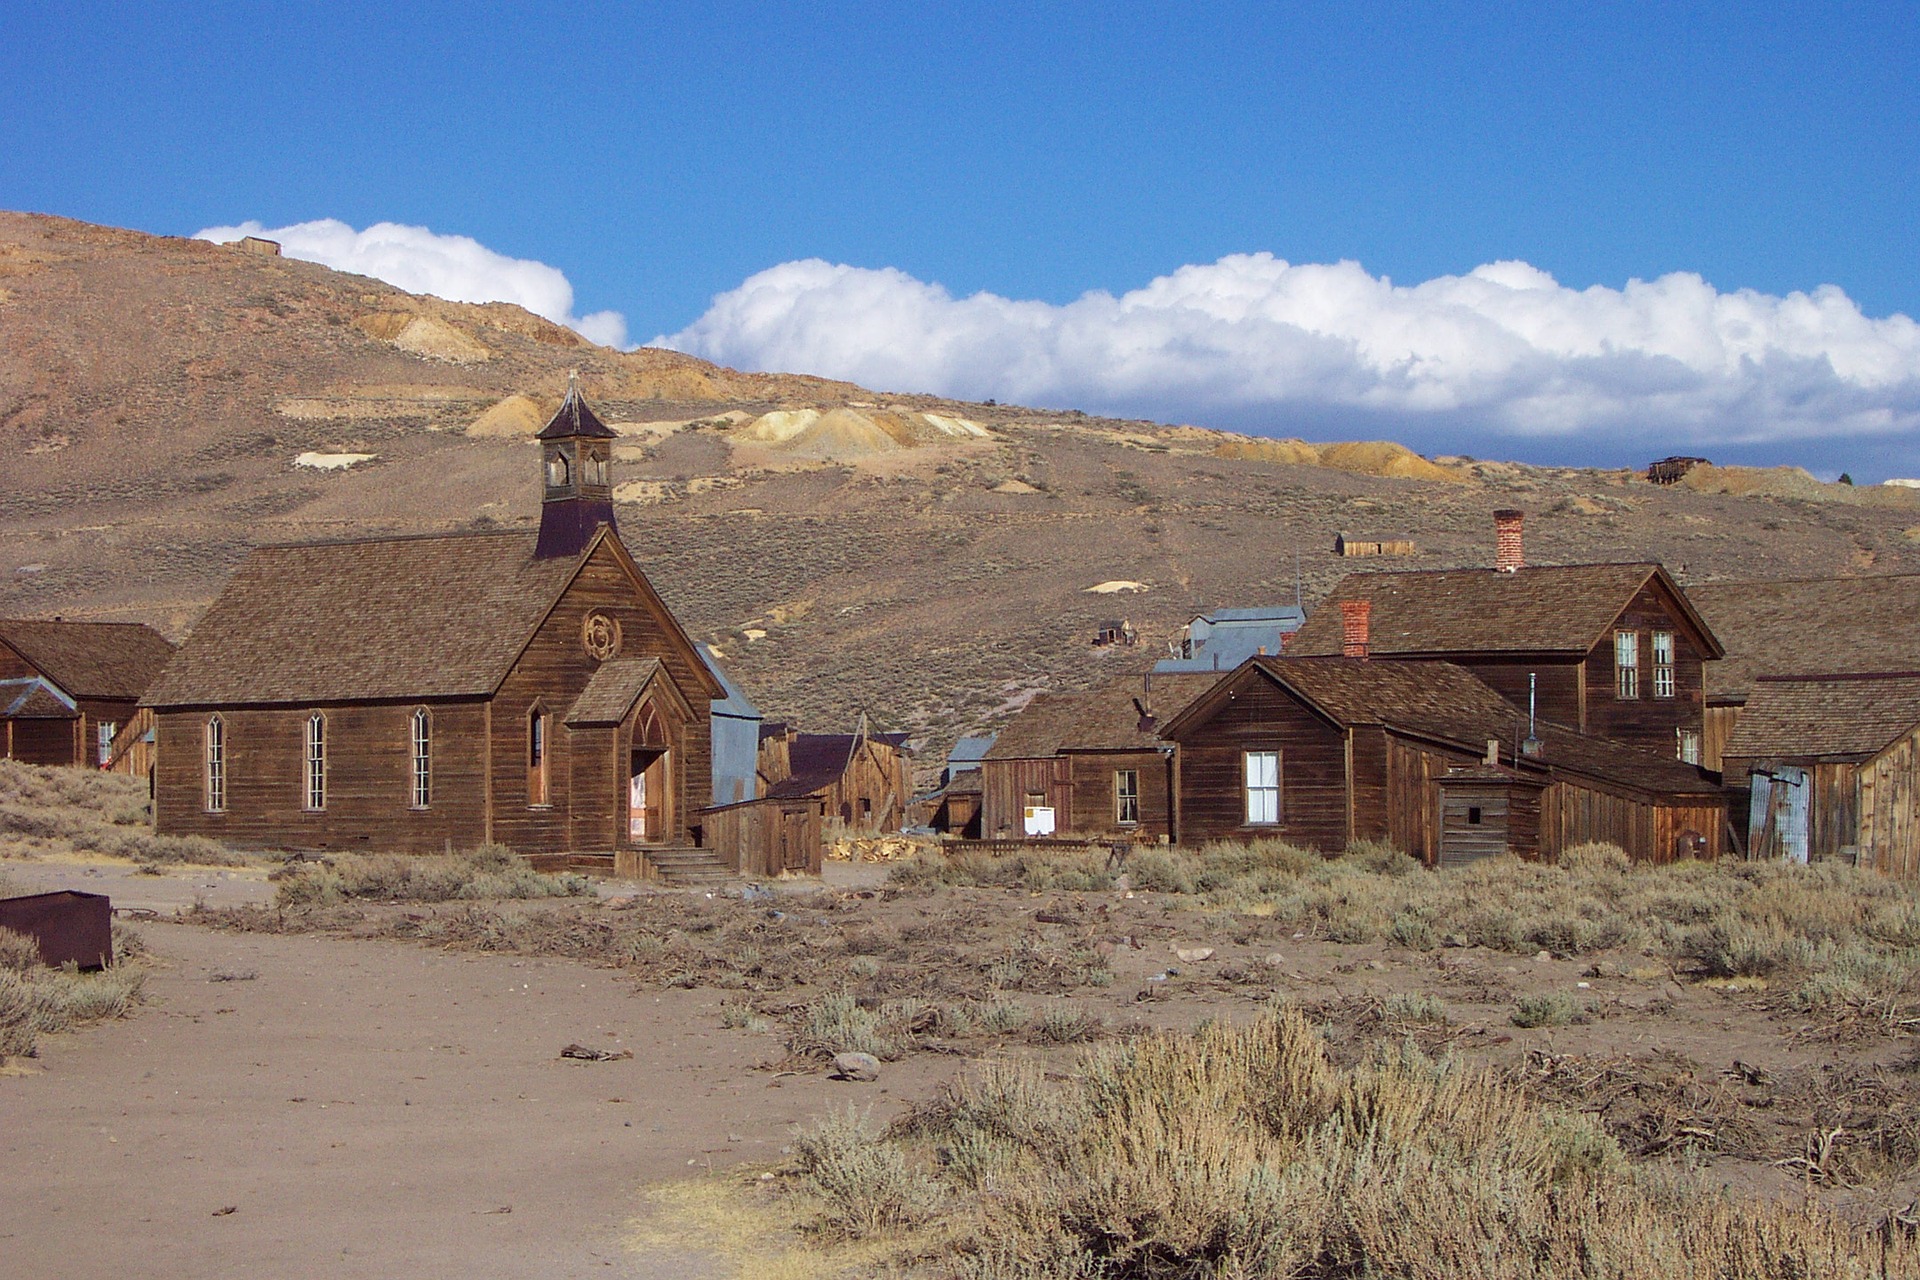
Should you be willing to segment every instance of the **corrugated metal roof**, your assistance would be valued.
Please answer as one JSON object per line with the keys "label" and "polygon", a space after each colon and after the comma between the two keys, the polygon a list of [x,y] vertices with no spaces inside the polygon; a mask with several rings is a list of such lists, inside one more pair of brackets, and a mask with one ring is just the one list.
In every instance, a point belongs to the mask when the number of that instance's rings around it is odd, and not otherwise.
{"label": "corrugated metal roof", "polygon": [[1755,682],[1724,752],[1727,757],[1758,759],[1872,756],[1920,725],[1920,673],[1829,675],[1793,678],[1762,678]]}
{"label": "corrugated metal roof", "polygon": [[757,721],[763,719],[760,711],[725,670],[711,645],[699,643],[695,647],[709,671],[725,692],[725,697],[712,700],[711,711],[712,715]]}
{"label": "corrugated metal roof", "polygon": [[984,758],[995,742],[997,735],[996,734],[963,736],[957,739],[945,761],[950,770],[955,766],[974,764]]}
{"label": "corrugated metal roof", "polygon": [[1196,615],[1195,620],[1204,620],[1215,626],[1233,623],[1256,622],[1291,622],[1296,624],[1304,622],[1306,616],[1303,608],[1298,604],[1290,605],[1224,608],[1206,610]]}

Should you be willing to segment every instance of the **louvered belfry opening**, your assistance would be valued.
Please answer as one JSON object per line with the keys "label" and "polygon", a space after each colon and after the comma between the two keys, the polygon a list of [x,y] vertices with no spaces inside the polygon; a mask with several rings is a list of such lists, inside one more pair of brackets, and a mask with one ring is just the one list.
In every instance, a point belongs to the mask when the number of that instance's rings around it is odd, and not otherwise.
{"label": "louvered belfry opening", "polygon": [[579,390],[577,380],[571,376],[567,393],[559,409],[537,437],[542,446],[543,496],[541,526],[535,554],[538,559],[572,557],[581,553],[601,526],[615,527],[610,479],[611,443],[618,436],[599,419]]}

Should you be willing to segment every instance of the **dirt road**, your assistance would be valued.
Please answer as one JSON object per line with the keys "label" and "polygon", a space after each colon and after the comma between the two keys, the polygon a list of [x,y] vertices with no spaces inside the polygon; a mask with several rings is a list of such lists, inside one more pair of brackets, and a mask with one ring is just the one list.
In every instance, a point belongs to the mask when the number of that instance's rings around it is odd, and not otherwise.
{"label": "dirt road", "polygon": [[[618,973],[565,962],[451,954],[399,943],[230,935],[158,920],[141,927],[159,963],[148,1005],[130,1020],[45,1040],[32,1073],[0,1078],[0,1251],[7,1273],[24,1276],[367,1277],[658,1277],[715,1274],[705,1259],[637,1254],[621,1238],[645,1184],[776,1156],[792,1125],[851,1099],[885,1114],[903,1093],[924,1091],[936,1069],[904,1066],[879,1085],[851,1085],[754,1069],[780,1052],[773,1037],[719,1029],[717,992],[639,991]],[[635,1055],[609,1063],[561,1060],[560,1048],[574,1042]]]}

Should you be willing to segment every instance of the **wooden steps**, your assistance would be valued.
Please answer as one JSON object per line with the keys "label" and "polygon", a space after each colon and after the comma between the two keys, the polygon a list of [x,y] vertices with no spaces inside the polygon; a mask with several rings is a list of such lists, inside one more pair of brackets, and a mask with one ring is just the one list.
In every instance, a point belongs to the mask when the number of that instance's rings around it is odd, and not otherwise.
{"label": "wooden steps", "polygon": [[[714,851],[690,846],[652,848],[641,851],[641,856],[652,865],[662,883],[678,887],[693,887],[721,883],[732,877],[732,873]],[[567,871],[610,878],[618,876],[618,862],[614,853],[550,853],[529,855],[526,860],[534,870],[549,874]]]}
{"label": "wooden steps", "polygon": [[692,847],[648,849],[644,851],[645,858],[655,869],[661,880],[672,885],[689,887],[721,883],[732,877],[732,873],[713,850]]}

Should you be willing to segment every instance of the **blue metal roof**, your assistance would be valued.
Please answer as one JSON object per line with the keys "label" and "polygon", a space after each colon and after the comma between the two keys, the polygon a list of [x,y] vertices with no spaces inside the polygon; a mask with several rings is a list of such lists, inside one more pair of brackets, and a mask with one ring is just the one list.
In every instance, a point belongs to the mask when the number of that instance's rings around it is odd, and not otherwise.
{"label": "blue metal roof", "polygon": [[696,648],[708,670],[725,691],[725,698],[711,700],[711,715],[754,720],[762,720],[762,714],[745,693],[724,670],[711,646],[700,642]]}
{"label": "blue metal roof", "polygon": [[1196,621],[1203,620],[1215,626],[1228,623],[1236,623],[1270,621],[1292,622],[1297,626],[1305,621],[1305,610],[1298,604],[1275,606],[1227,608],[1205,610],[1195,616]]}
{"label": "blue metal roof", "polygon": [[1299,629],[1305,622],[1305,612],[1298,604],[1214,609],[1196,615],[1188,628],[1188,656],[1165,657],[1154,664],[1155,673],[1225,672],[1238,666],[1241,662],[1261,654],[1276,655],[1282,653],[1282,637]]}
{"label": "blue metal roof", "polygon": [[995,734],[964,736],[958,739],[946,759],[946,763],[950,770],[953,766],[977,764],[982,760],[997,738]]}

